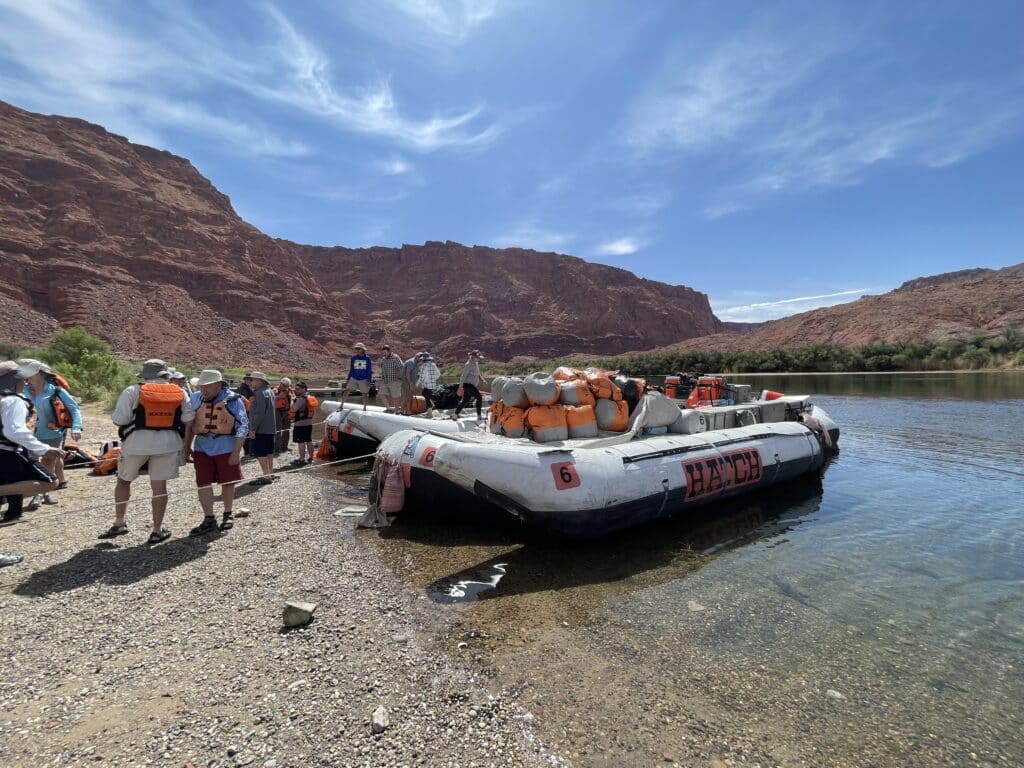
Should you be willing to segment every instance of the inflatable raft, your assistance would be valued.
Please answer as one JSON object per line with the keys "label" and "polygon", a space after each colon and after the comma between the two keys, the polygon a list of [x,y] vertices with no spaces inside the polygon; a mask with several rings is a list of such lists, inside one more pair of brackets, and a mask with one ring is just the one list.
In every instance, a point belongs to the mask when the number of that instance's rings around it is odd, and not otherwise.
{"label": "inflatable raft", "polygon": [[321,413],[329,414],[325,420],[325,434],[333,445],[336,457],[341,459],[374,454],[382,440],[398,431],[413,429],[427,429],[439,432],[468,432],[477,429],[479,424],[476,419],[467,417],[456,421],[446,418],[429,419],[418,416],[406,416],[387,412],[382,406],[370,406],[364,411],[359,403],[346,403],[343,408],[339,401],[326,401],[320,407]]}
{"label": "inflatable raft", "polygon": [[828,414],[805,398],[790,397],[768,403],[746,403],[741,411],[754,414],[739,419],[737,407],[723,406],[682,412],[685,432],[643,437],[643,424],[635,424],[630,432],[614,436],[543,443],[490,434],[480,430],[468,432],[427,429],[398,430],[384,437],[375,460],[375,476],[379,485],[377,519],[383,514],[428,515],[439,509],[482,521],[516,520],[534,528],[571,538],[593,538],[699,507],[716,500],[757,491],[804,475],[815,476],[838,444],[839,430]]}

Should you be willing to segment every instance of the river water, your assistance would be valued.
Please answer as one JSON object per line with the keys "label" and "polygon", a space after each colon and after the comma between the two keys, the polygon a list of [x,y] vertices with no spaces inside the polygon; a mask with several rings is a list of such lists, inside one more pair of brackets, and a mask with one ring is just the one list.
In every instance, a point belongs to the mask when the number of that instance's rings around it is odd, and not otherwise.
{"label": "river water", "polygon": [[472,529],[450,525],[409,526],[359,533],[418,599],[428,639],[463,656],[495,692],[515,692],[533,729],[566,764],[585,766],[677,765],[880,766],[1024,766],[1024,374],[1019,373],[912,374],[733,377],[735,381],[794,394],[808,393],[838,421],[841,451],[820,477],[767,495],[718,503],[699,516],[659,523],[585,546],[546,541],[517,530]]}

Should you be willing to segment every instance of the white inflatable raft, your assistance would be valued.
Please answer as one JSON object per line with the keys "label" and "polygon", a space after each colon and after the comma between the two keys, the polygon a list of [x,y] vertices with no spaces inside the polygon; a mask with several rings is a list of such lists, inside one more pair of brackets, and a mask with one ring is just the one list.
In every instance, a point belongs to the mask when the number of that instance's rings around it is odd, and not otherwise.
{"label": "white inflatable raft", "polygon": [[[377,455],[377,475],[384,478],[391,467],[400,466],[404,489],[402,514],[427,514],[440,508],[479,520],[516,518],[527,525],[572,538],[591,538],[682,512],[715,500],[758,490],[819,471],[838,440],[838,428],[823,410],[808,403],[807,398],[795,398],[801,409],[788,420],[696,432],[635,438],[631,435],[540,444],[527,439],[512,439],[480,432],[396,431],[384,438]],[[719,408],[703,409],[706,423],[719,421]]]}

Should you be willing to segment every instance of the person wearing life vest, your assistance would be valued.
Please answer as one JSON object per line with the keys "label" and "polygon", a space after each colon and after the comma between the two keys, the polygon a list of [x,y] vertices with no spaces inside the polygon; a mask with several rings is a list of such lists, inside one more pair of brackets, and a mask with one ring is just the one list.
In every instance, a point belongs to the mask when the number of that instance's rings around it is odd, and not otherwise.
{"label": "person wearing life vest", "polygon": [[362,397],[363,411],[367,409],[370,387],[372,380],[372,360],[366,353],[366,345],[358,343],[353,346],[356,352],[350,359],[350,368],[343,388],[344,392],[342,406],[346,403],[350,392],[360,392]]}
{"label": "person wearing life vest", "polygon": [[276,421],[274,398],[269,386],[269,381],[266,374],[258,371],[250,371],[245,377],[253,389],[248,416],[249,424],[249,436],[251,440],[251,455],[257,458],[262,471],[262,476],[251,481],[249,485],[267,485],[278,477],[272,474],[275,445]]}
{"label": "person wearing life vest", "polygon": [[[243,443],[249,431],[249,423],[243,399],[229,388],[221,373],[213,368],[201,371],[197,381],[198,391],[191,394],[191,403],[196,412],[196,417],[188,427],[185,435],[188,454],[194,463],[200,504],[203,511],[203,521],[189,532],[191,536],[199,536],[219,530],[226,531],[233,527],[233,502],[237,484],[242,481],[241,456]],[[214,512],[214,484],[220,484],[223,516],[219,527]]]}
{"label": "person wearing life vest", "polygon": [[308,393],[307,383],[299,381],[295,386],[295,394],[289,416],[293,424],[292,440],[297,444],[298,458],[291,463],[296,466],[313,463],[313,445],[312,441],[313,415],[318,404],[316,397]]}
{"label": "person wearing life vest", "polygon": [[[16,361],[22,366],[35,372],[28,376],[23,394],[34,402],[36,416],[35,435],[41,442],[63,451],[67,432],[70,429],[75,444],[82,438],[83,422],[80,408],[67,389],[60,385],[53,371],[47,364],[35,359],[23,359]],[[58,490],[66,488],[63,458],[42,462],[58,479]],[[57,503],[44,494],[42,503]]]}
{"label": "person wearing life vest", "polygon": [[115,523],[100,535],[99,539],[111,539],[127,534],[126,513],[131,494],[131,485],[138,477],[143,466],[148,464],[149,479],[152,492],[152,531],[146,544],[153,545],[166,540],[172,533],[162,525],[167,505],[167,481],[177,477],[179,472],[178,456],[183,446],[183,436],[186,426],[193,420],[195,413],[186,393],[179,387],[169,382],[168,365],[162,360],[153,358],[145,361],[138,375],[142,383],[129,385],[120,394],[111,417],[118,429],[121,445],[115,490]]}
{"label": "person wearing life vest", "polygon": [[[13,361],[2,361],[0,365],[0,497],[6,497],[9,507],[3,518],[4,523],[21,517],[23,496],[55,491],[58,480],[38,460],[45,457],[51,458],[62,451],[42,443],[34,436],[31,422],[35,415],[34,404],[20,393],[31,370]],[[14,565],[22,560],[22,556],[11,554],[0,554],[0,567]]]}
{"label": "person wearing life vest", "polygon": [[273,389],[276,427],[275,454],[288,453],[290,425],[289,412],[291,408],[293,393],[290,379],[286,377],[280,379],[279,384]]}

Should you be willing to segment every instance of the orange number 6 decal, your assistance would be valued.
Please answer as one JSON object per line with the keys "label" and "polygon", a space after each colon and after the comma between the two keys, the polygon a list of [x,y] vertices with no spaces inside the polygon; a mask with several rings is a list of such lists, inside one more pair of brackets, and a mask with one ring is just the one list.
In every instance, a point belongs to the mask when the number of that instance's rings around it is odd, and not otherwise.
{"label": "orange number 6 decal", "polygon": [[419,462],[421,466],[431,467],[434,461],[436,450],[435,448],[427,448],[422,455]]}
{"label": "orange number 6 decal", "polygon": [[556,489],[563,490],[580,486],[581,482],[578,474],[572,462],[561,462],[550,465],[553,476]]}

